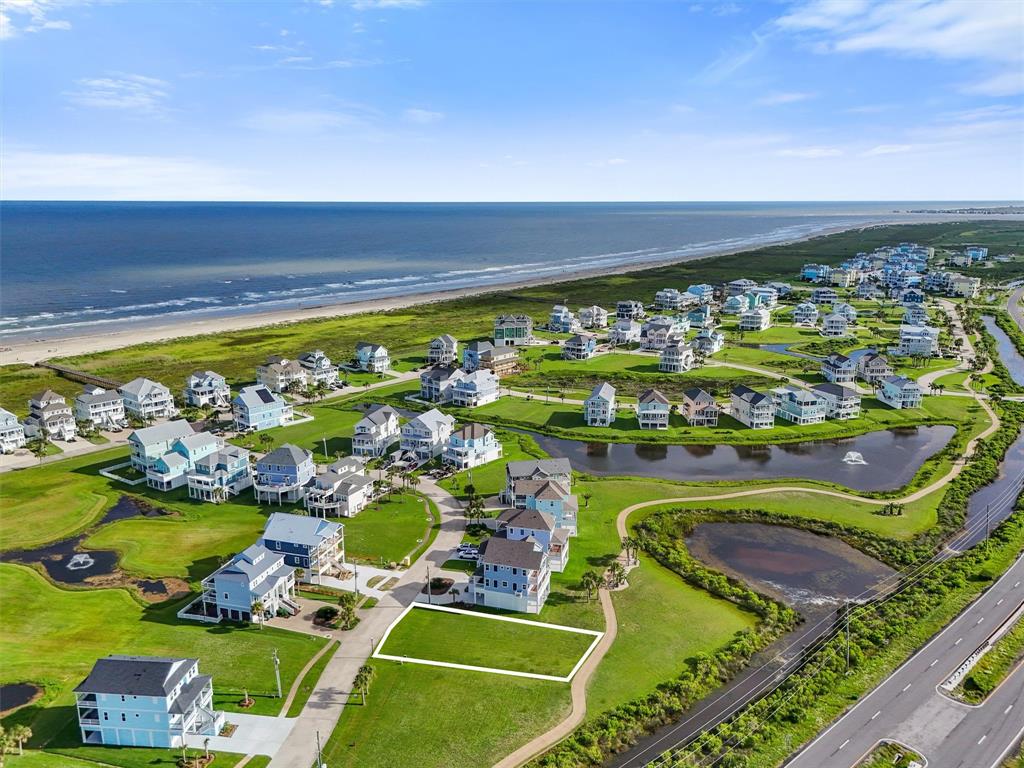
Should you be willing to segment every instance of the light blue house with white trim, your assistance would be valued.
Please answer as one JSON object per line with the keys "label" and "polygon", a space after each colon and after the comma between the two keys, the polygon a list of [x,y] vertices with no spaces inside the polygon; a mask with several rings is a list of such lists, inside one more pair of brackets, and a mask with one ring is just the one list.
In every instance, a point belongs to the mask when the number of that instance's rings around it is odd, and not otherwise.
{"label": "light blue house with white trim", "polygon": [[705,304],[687,313],[687,319],[691,327],[700,329],[713,327],[714,323],[714,317],[710,305]]}
{"label": "light blue house with white trim", "polygon": [[197,461],[217,452],[224,447],[224,441],[208,432],[201,432],[177,439],[172,444],[169,451],[157,459],[146,472],[147,485],[155,490],[168,491],[186,484],[188,475],[193,469]]}
{"label": "light blue house with white trim", "polygon": [[707,284],[696,284],[688,286],[687,292],[697,297],[701,302],[707,304],[714,300],[714,286]]}
{"label": "light blue house with white trim", "polygon": [[255,470],[254,491],[257,502],[295,502],[301,500],[316,474],[316,468],[311,452],[291,444],[285,444],[257,460]]}
{"label": "light blue house with white trim", "polygon": [[532,539],[541,545],[548,557],[549,565],[552,572],[562,572],[567,564],[569,555],[569,534],[566,529],[556,527],[554,519],[546,513],[537,510],[523,509],[510,509],[500,514],[497,519],[500,534],[511,540],[521,540]]}
{"label": "light blue house with white trim", "polygon": [[192,470],[187,476],[187,481],[190,498],[216,503],[226,500],[251,487],[253,481],[249,450],[232,445],[224,445],[221,449],[197,460]]}
{"label": "light blue house with white trim", "polygon": [[82,742],[87,745],[176,748],[181,746],[186,735],[217,736],[224,726],[224,713],[214,710],[212,680],[211,676],[199,674],[198,659],[117,655],[112,655],[96,661],[90,673],[75,689],[76,709]]}
{"label": "light blue house with white trim", "polygon": [[150,427],[135,430],[128,436],[128,441],[131,452],[131,464],[133,468],[141,472],[145,472],[156,463],[156,461],[170,450],[171,446],[176,440],[195,434],[193,429],[186,420],[182,419],[154,425]]}
{"label": "light blue house with white trim", "polygon": [[920,407],[923,400],[923,391],[917,382],[908,378],[894,375],[885,377],[876,383],[875,393],[879,401],[895,409],[907,409]]}
{"label": "light blue house with white trim", "polygon": [[468,591],[471,604],[527,613],[540,613],[550,592],[550,564],[544,546],[534,538],[515,539],[499,536],[492,536],[484,541],[478,567],[469,580]]}
{"label": "light blue house with white trim", "polygon": [[775,405],[775,413],[777,417],[798,425],[806,425],[824,422],[827,414],[827,404],[825,400],[812,392],[792,386],[785,386],[772,389],[770,393],[772,400]]}
{"label": "light blue house with white trim", "polygon": [[444,447],[442,457],[444,463],[454,466],[458,470],[462,470],[485,464],[501,458],[504,448],[492,430],[475,423],[463,427],[450,435]]}
{"label": "light blue house with white trim", "polygon": [[202,600],[206,603],[207,614],[218,621],[223,619],[248,622],[262,618],[252,613],[254,603],[260,602],[263,608],[262,619],[274,617],[280,608],[294,615],[298,608],[293,599],[295,584],[295,569],[285,563],[284,555],[271,551],[261,544],[253,544],[231,558],[231,560],[201,582],[204,589]]}
{"label": "light blue house with white trim", "polygon": [[237,431],[257,431],[285,425],[294,419],[293,405],[281,395],[274,392],[263,383],[242,388],[232,401],[235,426]]}
{"label": "light blue house with white trim", "polygon": [[364,371],[378,373],[383,373],[391,367],[390,357],[387,348],[382,345],[366,342],[358,342],[355,351],[355,358],[358,368]]}
{"label": "light blue house with white trim", "polygon": [[302,580],[319,584],[322,577],[334,573],[344,561],[344,528],[342,524],[316,517],[279,512],[274,512],[268,520],[259,543],[271,552],[282,555],[287,566],[303,569]]}

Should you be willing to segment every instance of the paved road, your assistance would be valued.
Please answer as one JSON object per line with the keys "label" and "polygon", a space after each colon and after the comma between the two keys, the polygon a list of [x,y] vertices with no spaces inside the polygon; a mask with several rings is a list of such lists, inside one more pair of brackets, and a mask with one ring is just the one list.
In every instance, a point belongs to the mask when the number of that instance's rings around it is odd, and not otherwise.
{"label": "paved road", "polygon": [[373,644],[380,639],[387,628],[417,596],[425,583],[428,569],[437,570],[449,558],[452,551],[461,541],[465,527],[465,519],[460,502],[442,489],[424,478],[417,490],[433,500],[441,512],[441,528],[432,546],[405,571],[397,585],[372,609],[365,613],[355,630],[344,633],[339,649],[328,664],[290,734],[270,763],[271,768],[309,768],[315,761],[316,736],[318,732],[323,743],[329,738],[349,699],[355,675],[371,654]]}
{"label": "paved road", "polygon": [[894,739],[920,752],[927,759],[929,768],[995,768],[1024,734],[1024,669],[1020,666],[981,707],[969,707],[940,694],[936,688],[1024,601],[1024,559],[1018,559],[1005,575],[941,633],[787,764],[787,768],[851,768],[882,739]]}

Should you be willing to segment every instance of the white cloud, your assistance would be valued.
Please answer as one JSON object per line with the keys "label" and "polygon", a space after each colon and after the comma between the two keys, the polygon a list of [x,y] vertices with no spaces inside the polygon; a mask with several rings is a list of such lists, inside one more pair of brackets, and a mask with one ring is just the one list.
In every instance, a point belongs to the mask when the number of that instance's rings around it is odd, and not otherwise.
{"label": "white cloud", "polygon": [[56,153],[32,151],[14,151],[5,153],[2,195],[5,199],[67,199],[164,200],[195,199],[199,190],[203,199],[233,200],[251,198],[257,194],[232,171],[191,158],[93,153]]}
{"label": "white cloud", "polygon": [[901,55],[979,62],[990,70],[990,75],[964,89],[995,95],[1006,95],[1024,90],[1024,78],[1020,75],[1024,64],[1024,7],[1015,0],[808,0],[797,5],[788,13],[776,20],[776,26],[785,31],[810,35],[820,51],[851,52],[884,51]]}
{"label": "white cloud", "polygon": [[865,151],[861,155],[867,157],[904,153],[911,151],[915,148],[913,145],[905,144],[882,144]]}
{"label": "white cloud", "polygon": [[422,125],[430,124],[438,122],[444,118],[444,114],[440,112],[417,108],[410,108],[403,111],[403,119],[409,122]]}
{"label": "white cloud", "polygon": [[67,5],[67,2],[59,3],[52,0],[4,0],[0,14],[0,40],[9,39],[15,37],[21,33],[33,33],[45,30],[71,30],[71,23],[66,20],[49,18],[49,14],[62,5]]}
{"label": "white cloud", "polygon": [[791,157],[805,159],[816,159],[839,156],[844,153],[841,149],[834,147],[829,147],[813,146],[815,147],[791,148],[777,150],[776,155],[783,157]]}
{"label": "white cloud", "polygon": [[753,32],[748,40],[743,44],[722,52],[718,57],[701,71],[695,79],[699,82],[706,84],[716,84],[725,80],[748,64],[760,55],[765,48],[767,40],[766,36]]}
{"label": "white cloud", "polygon": [[65,94],[71,102],[79,106],[127,110],[152,115],[165,113],[169,87],[167,82],[159,79],[135,74],[113,73],[109,76],[98,78],[87,78],[76,81],[77,89]]}
{"label": "white cloud", "polygon": [[755,103],[762,106],[776,106],[799,102],[815,98],[816,94],[803,92],[774,92],[766,95],[757,99]]}
{"label": "white cloud", "polygon": [[325,133],[344,128],[360,125],[363,121],[362,117],[353,113],[334,110],[269,110],[249,115],[240,122],[242,126],[251,130],[270,133],[312,135]]}

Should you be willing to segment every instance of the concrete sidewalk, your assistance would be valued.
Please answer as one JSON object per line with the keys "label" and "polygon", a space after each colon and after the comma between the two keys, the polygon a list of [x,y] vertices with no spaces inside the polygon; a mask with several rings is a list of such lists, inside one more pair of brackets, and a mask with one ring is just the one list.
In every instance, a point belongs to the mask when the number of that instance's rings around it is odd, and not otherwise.
{"label": "concrete sidewalk", "polygon": [[191,747],[202,749],[207,738],[209,738],[209,750],[214,751],[234,752],[241,754],[258,754],[272,756],[277,753],[298,721],[294,718],[262,716],[236,713],[225,713],[225,723],[238,725],[236,731],[229,737],[216,736],[212,737],[190,734],[185,737],[186,744]]}

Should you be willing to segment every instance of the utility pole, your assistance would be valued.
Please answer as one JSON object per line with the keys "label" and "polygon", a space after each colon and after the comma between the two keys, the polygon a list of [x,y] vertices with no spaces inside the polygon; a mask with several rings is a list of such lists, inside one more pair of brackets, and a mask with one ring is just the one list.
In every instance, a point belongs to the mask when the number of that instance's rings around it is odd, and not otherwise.
{"label": "utility pole", "polygon": [[317,753],[316,768],[323,768],[324,764],[322,758],[322,754],[321,747],[319,730],[317,730],[316,733]]}
{"label": "utility pole", "polygon": [[986,541],[990,538],[990,506],[988,503],[986,506]]}
{"label": "utility pole", "polygon": [[325,462],[329,462],[329,456],[327,452],[327,446],[326,437],[325,435],[322,437],[324,454],[325,458]]}
{"label": "utility pole", "polygon": [[430,571],[428,565],[426,571],[427,576],[426,583],[426,588],[428,599],[428,604],[432,604],[432,600],[430,582]]}
{"label": "utility pole", "polygon": [[272,657],[274,665],[277,688],[277,697],[282,698],[282,689],[280,671],[280,662],[277,649],[273,649]]}
{"label": "utility pole", "polygon": [[845,627],[846,647],[845,652],[846,674],[849,674],[850,668],[850,601],[846,600],[844,604],[845,608]]}
{"label": "utility pole", "polygon": [[354,582],[355,592],[357,599],[357,601],[360,596],[358,581],[358,565],[353,563],[354,569]]}

